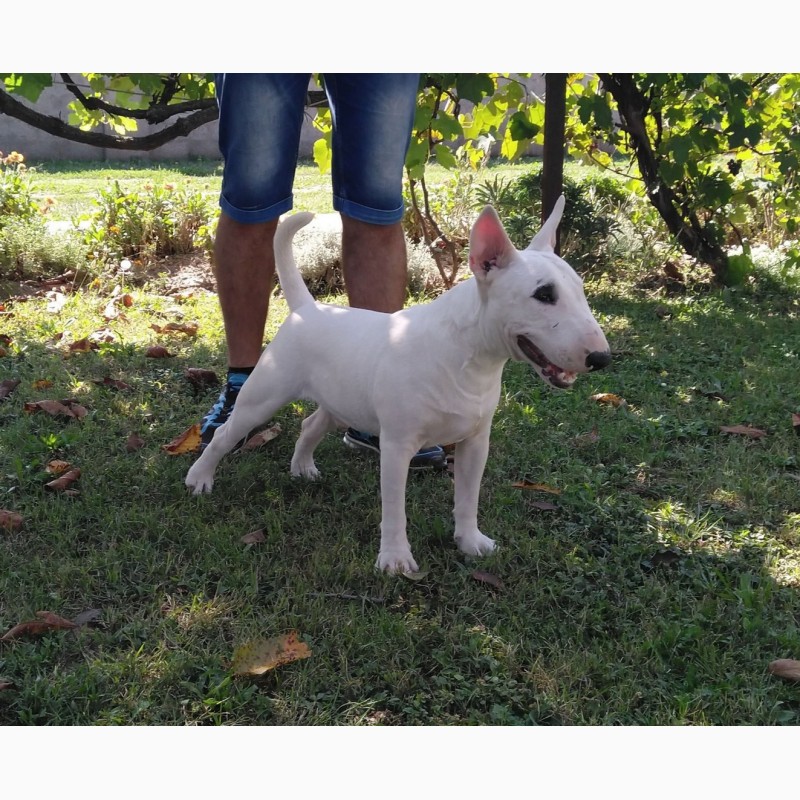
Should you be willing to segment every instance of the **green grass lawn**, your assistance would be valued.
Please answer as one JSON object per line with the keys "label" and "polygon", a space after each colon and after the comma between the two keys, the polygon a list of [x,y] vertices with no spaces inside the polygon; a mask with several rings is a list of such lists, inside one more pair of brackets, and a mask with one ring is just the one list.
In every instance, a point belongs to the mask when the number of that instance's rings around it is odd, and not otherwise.
{"label": "green grass lawn", "polygon": [[[98,618],[83,627],[0,644],[0,707],[0,724],[200,724],[795,725],[800,723],[800,687],[769,675],[771,660],[800,657],[800,444],[791,415],[799,411],[800,297],[752,290],[669,295],[621,280],[587,280],[587,295],[617,355],[611,369],[581,378],[570,392],[554,393],[522,364],[507,365],[482,492],[481,529],[501,544],[495,556],[468,560],[452,544],[452,482],[447,474],[411,474],[407,497],[410,540],[423,574],[418,581],[375,573],[380,514],[378,462],[347,450],[333,433],[318,448],[319,483],[291,479],[287,469],[301,420],[312,409],[297,402],[276,415],[283,433],[262,449],[225,458],[211,496],[191,497],[182,483],[192,456],[168,456],[161,447],[199,419],[216,397],[215,389],[195,390],[183,375],[188,366],[225,370],[222,324],[215,296],[201,293],[182,301],[147,287],[135,288],[124,318],[103,320],[112,284],[75,292],[57,314],[48,312],[46,297],[5,304],[0,378],[21,381],[0,407],[0,506],[23,517],[22,528],[0,530],[0,633],[46,609],[68,619],[94,609]],[[234,677],[229,667],[237,645],[297,630],[313,655],[254,678]],[[23,411],[24,402],[74,398],[89,411],[81,421]],[[63,459],[82,471],[73,496],[46,490],[50,460]],[[104,327],[114,336],[94,351],[64,356],[68,344]],[[197,321],[197,337],[157,334],[150,325]],[[60,195],[66,179],[41,168],[36,180]],[[601,391],[619,394],[627,403],[618,409],[590,399]],[[745,424],[766,432],[757,440],[719,430]],[[189,178],[218,186],[219,168],[210,165]],[[553,487],[559,494],[513,488],[523,478]],[[271,305],[269,336],[286,313],[278,298]],[[147,345],[167,345],[173,358],[146,358]],[[502,580],[502,589],[474,579],[478,568]],[[264,542],[244,545],[241,536],[262,529]],[[132,453],[124,445],[133,431],[145,444]],[[107,378],[126,382],[120,391],[97,383]],[[154,180],[153,174],[132,172],[131,180]]]}

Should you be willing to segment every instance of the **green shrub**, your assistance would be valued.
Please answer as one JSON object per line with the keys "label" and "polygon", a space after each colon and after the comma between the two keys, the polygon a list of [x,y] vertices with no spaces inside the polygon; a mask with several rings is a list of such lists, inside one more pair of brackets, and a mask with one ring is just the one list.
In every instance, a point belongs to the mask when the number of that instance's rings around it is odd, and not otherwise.
{"label": "green shrub", "polygon": [[148,187],[148,193],[130,193],[125,191],[117,180],[109,189],[101,190],[95,201],[97,208],[85,233],[85,241],[90,250],[90,257],[104,262],[124,258],[138,259],[145,264],[158,257],[192,252],[207,245],[210,227],[216,215],[216,208],[199,192],[190,192],[185,189],[168,184]]}
{"label": "green shrub", "polygon": [[28,218],[20,217],[6,219],[6,224],[0,228],[0,278],[7,280],[15,280],[39,278],[63,273],[69,270],[80,270],[86,265],[86,250],[79,236],[75,232],[52,233],[48,231],[42,216]]}
{"label": "green shrub", "polygon": [[[606,245],[617,229],[616,212],[630,198],[630,193],[616,181],[610,178],[597,176],[577,182],[566,175],[562,181],[566,204],[560,227],[560,244],[562,256],[579,269],[585,270],[607,261]],[[512,241],[518,249],[526,247],[541,226],[541,167],[511,181],[504,181],[498,178],[478,185],[474,190],[475,206],[493,205],[499,214]]]}
{"label": "green shrub", "polygon": [[15,151],[6,156],[0,153],[0,230],[13,219],[29,219],[39,214],[39,209],[32,196],[30,177],[24,161],[24,157]]}

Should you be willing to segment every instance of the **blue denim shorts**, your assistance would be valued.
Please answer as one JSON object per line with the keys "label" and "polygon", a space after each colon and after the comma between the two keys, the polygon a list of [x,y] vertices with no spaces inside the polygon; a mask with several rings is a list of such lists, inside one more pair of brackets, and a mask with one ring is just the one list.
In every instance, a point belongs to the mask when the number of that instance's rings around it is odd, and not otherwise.
{"label": "blue denim shorts", "polygon": [[[271,220],[293,208],[292,191],[310,74],[229,73],[216,75],[216,91],[219,108],[219,143],[224,165],[220,205],[225,213],[238,222],[253,223]],[[355,219],[374,224],[393,224],[403,216],[402,183],[404,163],[414,119],[419,75],[403,73],[325,74],[323,77],[333,119],[332,152],[333,209]]]}

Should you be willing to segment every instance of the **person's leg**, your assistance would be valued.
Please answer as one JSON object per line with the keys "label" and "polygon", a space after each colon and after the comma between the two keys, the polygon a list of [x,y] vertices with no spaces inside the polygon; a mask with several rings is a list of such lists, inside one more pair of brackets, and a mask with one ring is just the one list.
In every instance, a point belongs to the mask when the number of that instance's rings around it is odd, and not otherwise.
{"label": "person's leg", "polygon": [[229,74],[216,76],[217,97],[220,111],[219,146],[224,159],[223,183],[220,198],[221,213],[215,241],[214,264],[218,295],[225,328],[229,368],[227,380],[219,399],[201,422],[202,445],[207,445],[217,428],[227,420],[243,383],[260,357],[270,296],[274,279],[273,238],[279,215],[292,208],[292,189],[309,76],[300,74]]}
{"label": "person's leg", "polygon": [[[405,158],[412,130],[419,80],[418,74],[334,74],[323,77],[333,118],[332,155],[332,177],[335,209],[341,213],[343,225],[342,266],[351,306],[391,313],[402,308],[406,299],[407,267],[405,239],[402,228],[403,205],[402,186]],[[446,466],[444,450],[437,446],[419,451],[410,462],[413,468]],[[375,435],[349,428],[344,441],[352,447],[375,451],[380,449],[379,439]]]}
{"label": "person's leg", "polygon": [[405,160],[413,124],[419,80],[419,74],[336,74],[323,76],[333,119],[332,151],[332,177],[335,209],[341,213],[343,225],[342,266],[351,306],[391,312],[401,309],[406,297],[407,274],[406,249],[401,223],[403,212],[402,186]]}

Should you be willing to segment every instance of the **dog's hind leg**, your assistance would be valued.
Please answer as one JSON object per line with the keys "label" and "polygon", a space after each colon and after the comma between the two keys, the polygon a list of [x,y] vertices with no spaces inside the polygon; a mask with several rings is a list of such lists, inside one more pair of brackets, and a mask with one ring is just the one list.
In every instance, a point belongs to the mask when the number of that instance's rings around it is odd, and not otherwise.
{"label": "dog's hind leg", "polygon": [[315,449],[326,434],[340,426],[334,416],[320,406],[313,414],[303,420],[301,427],[301,434],[297,441],[291,463],[290,472],[295,477],[305,477],[313,480],[321,476],[314,462],[313,455]]}
{"label": "dog's hind leg", "polygon": [[479,531],[477,517],[480,485],[488,454],[489,446],[491,418],[480,431],[473,436],[458,443],[454,454],[455,501],[454,505],[455,539],[457,546],[463,553],[476,556],[488,554],[495,549],[495,542]]}

